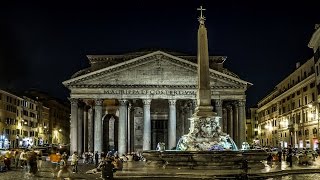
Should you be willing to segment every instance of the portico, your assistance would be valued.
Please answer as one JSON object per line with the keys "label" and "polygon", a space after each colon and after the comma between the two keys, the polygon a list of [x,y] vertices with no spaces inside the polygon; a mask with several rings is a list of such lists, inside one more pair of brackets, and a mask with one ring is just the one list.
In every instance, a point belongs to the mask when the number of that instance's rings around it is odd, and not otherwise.
{"label": "portico", "polygon": [[[62,83],[70,89],[71,113],[71,152],[96,151],[100,152],[115,149],[120,155],[129,152],[155,149],[156,144],[161,141],[165,143],[167,149],[174,148],[179,138],[188,132],[190,125],[189,119],[194,112],[197,86],[196,78],[197,70],[196,57],[161,51],[155,51],[124,55],[95,55],[87,56],[92,66],[74,74],[71,79]],[[221,121],[224,132],[230,134],[238,146],[245,140],[245,103],[246,97],[245,92],[250,83],[242,80],[236,75],[222,67],[226,58],[221,56],[210,56],[210,69],[211,103],[218,115],[222,117]]]}

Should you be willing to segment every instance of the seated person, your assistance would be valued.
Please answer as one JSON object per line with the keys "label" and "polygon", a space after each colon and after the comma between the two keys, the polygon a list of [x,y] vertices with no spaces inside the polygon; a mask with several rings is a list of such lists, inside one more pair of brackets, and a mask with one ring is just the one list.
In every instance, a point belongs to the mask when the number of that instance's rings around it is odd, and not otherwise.
{"label": "seated person", "polygon": [[117,170],[122,170],[123,168],[123,164],[119,157],[120,156],[115,156],[113,161],[112,164],[114,165],[114,169]]}

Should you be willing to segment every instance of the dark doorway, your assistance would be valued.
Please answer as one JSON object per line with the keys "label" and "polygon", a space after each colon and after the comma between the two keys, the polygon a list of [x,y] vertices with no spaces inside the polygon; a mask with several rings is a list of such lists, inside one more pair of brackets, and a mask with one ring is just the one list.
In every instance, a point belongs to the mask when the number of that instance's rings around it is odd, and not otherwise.
{"label": "dark doorway", "polygon": [[[108,114],[104,117],[103,122],[103,151],[106,152],[113,150],[117,150],[118,148],[118,117],[113,114]],[[109,131],[111,130],[113,130],[114,139],[113,142],[110,142],[109,139]],[[114,121],[114,123],[113,127],[110,127],[110,124],[111,124],[110,121]],[[110,130],[108,129],[110,128]]]}

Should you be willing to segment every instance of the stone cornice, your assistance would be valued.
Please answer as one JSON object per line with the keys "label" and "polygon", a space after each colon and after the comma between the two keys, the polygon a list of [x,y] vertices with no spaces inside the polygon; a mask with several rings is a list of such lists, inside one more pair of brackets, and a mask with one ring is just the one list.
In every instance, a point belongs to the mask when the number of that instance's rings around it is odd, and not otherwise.
{"label": "stone cornice", "polygon": [[314,48],[319,40],[320,38],[320,28],[317,28],[313,34],[308,44],[309,49],[310,48]]}
{"label": "stone cornice", "polygon": [[[195,89],[198,87],[195,85],[143,85],[135,84],[137,85],[127,84],[116,85],[110,84],[72,84],[74,85],[69,85],[69,88],[109,88],[166,88],[185,89]],[[211,89],[243,89],[246,87],[238,86],[211,86]]]}
{"label": "stone cornice", "polygon": [[[197,70],[197,64],[188,61],[183,59],[160,51],[157,51],[152,53],[139,57],[120,63],[113,66],[104,68],[93,72],[88,73],[63,82],[63,84],[67,87],[71,87],[69,86],[74,85],[80,82],[98,77],[107,74],[118,71],[123,70],[129,67],[135,66],[139,64],[144,64],[150,61],[155,59],[159,59],[168,60],[182,66],[182,67],[187,68],[196,72]],[[230,82],[237,84],[244,85],[253,85],[250,83],[242,80],[223,73],[210,69],[210,73],[211,77],[215,77],[225,81]]]}
{"label": "stone cornice", "polygon": [[315,73],[312,74],[302,81],[298,83],[286,91],[280,94],[273,99],[257,109],[257,113],[258,113],[266,109],[279,101],[283,98],[288,96],[288,95],[293,93],[305,86],[309,84],[313,81],[315,80]]}

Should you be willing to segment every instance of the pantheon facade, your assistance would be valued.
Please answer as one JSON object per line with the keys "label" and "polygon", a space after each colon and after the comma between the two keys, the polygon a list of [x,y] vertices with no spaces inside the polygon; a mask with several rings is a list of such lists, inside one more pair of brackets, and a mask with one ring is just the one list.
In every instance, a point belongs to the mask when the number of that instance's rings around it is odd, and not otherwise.
{"label": "pantheon facade", "polygon": [[[75,151],[79,153],[86,151],[103,151],[116,150],[121,155],[129,152],[156,149],[157,143],[163,141],[166,145],[166,149],[173,149],[181,136],[188,133],[190,124],[189,119],[192,115],[196,106],[197,76],[197,57],[174,52],[159,50],[148,50],[120,55],[87,55],[91,66],[79,71],[63,83],[70,91],[71,110],[70,149],[71,153]],[[245,140],[245,112],[246,90],[252,84],[241,79],[235,74],[223,67],[226,57],[222,56],[209,56],[211,96],[213,109],[221,118],[221,123],[222,130],[230,135],[238,146]]]}

